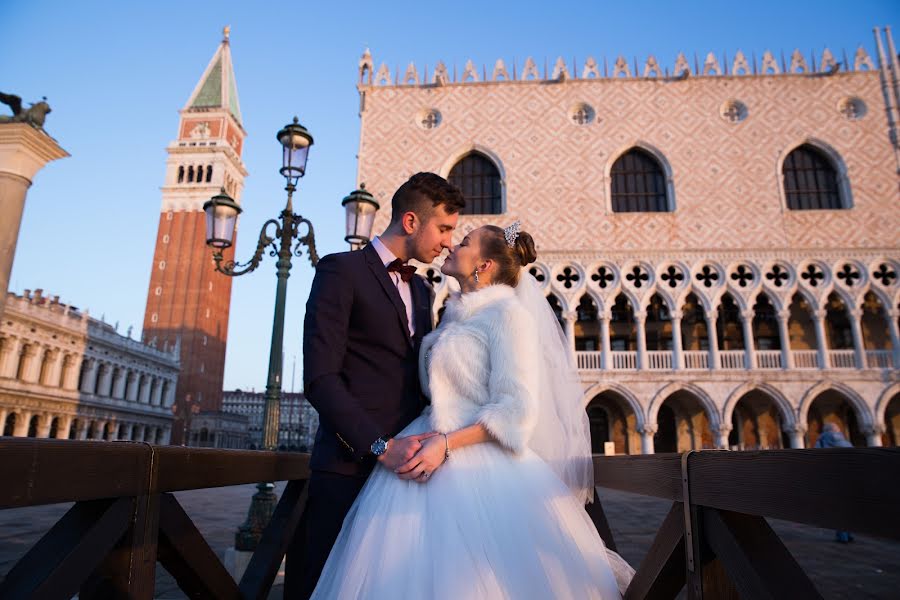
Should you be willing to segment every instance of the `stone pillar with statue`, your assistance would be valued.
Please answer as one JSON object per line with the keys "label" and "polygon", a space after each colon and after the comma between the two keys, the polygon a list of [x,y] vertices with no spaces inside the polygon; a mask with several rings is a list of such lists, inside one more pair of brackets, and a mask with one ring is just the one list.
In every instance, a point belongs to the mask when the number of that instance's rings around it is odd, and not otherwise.
{"label": "stone pillar with statue", "polygon": [[12,109],[13,115],[0,115],[0,293],[0,317],[4,311],[6,296],[27,192],[37,172],[50,161],[69,156],[43,128],[46,116],[51,110],[45,99],[24,110],[20,96],[0,92],[0,101]]}

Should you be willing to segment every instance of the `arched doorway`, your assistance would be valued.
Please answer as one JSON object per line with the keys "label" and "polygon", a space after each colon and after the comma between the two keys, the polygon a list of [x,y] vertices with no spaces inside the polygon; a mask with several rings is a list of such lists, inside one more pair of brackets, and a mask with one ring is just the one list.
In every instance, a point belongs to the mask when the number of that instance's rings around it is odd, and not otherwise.
{"label": "arched doorway", "polygon": [[16,413],[11,413],[7,415],[4,425],[3,432],[3,436],[13,436],[15,431],[16,423],[18,417]]}
{"label": "arched doorway", "polygon": [[858,417],[852,405],[845,395],[836,390],[826,390],[818,395],[811,404],[807,416],[807,447],[812,449],[821,434],[825,423],[832,422],[837,424],[847,439],[856,447],[866,447],[866,441],[858,426]]}
{"label": "arched doorway", "polygon": [[715,448],[715,440],[710,426],[711,418],[707,413],[702,403],[694,394],[687,390],[678,390],[667,397],[663,402],[657,414],[657,432],[654,437],[654,446],[655,452],[682,452],[707,448]]}
{"label": "arched doorway", "polygon": [[30,438],[36,438],[38,430],[40,419],[39,415],[35,415],[30,418],[27,435]]}
{"label": "arched doorway", "polygon": [[790,440],[788,436],[783,430],[784,418],[773,398],[762,390],[751,390],[742,396],[734,407],[731,420],[732,429],[729,435],[729,448],[733,450],[758,450],[790,448]]}
{"label": "arched doorway", "polygon": [[588,404],[586,409],[589,416],[592,452],[603,455],[605,447],[604,442],[614,442],[615,454],[625,454],[640,453],[640,439],[636,432],[637,418],[627,400],[619,393],[613,390],[606,390],[594,396]]}

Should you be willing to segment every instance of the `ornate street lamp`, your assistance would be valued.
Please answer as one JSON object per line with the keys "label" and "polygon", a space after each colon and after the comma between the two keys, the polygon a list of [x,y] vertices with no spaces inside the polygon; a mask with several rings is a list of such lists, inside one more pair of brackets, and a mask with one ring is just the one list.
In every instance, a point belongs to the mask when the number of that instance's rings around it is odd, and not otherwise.
{"label": "ornate street lamp", "polygon": [[355,250],[364,246],[370,241],[375,215],[380,206],[373,196],[365,189],[365,184],[361,183],[359,189],[355,190],[343,199],[342,204],[346,211],[346,233],[345,240],[351,245],[351,249]]}
{"label": "ornate street lamp", "polygon": [[[237,217],[242,209],[223,190],[204,204],[207,220],[207,243],[213,250],[215,269],[225,275],[234,277],[250,273],[258,267],[267,248],[270,255],[279,257],[276,263],[277,275],[276,296],[265,398],[265,409],[263,425],[263,449],[276,450],[278,443],[282,370],[282,353],[287,280],[290,272],[292,255],[302,256],[301,246],[306,246],[311,264],[315,266],[318,262],[313,227],[310,221],[293,212],[292,197],[299,180],[305,173],[309,150],[314,139],[296,118],[276,134],[283,151],[283,163],[280,172],[286,179],[287,202],[278,219],[270,219],[262,225],[255,254],[245,263],[238,263],[233,260],[224,261],[223,250],[232,246]],[[253,550],[260,539],[261,533],[274,511],[276,500],[273,483],[259,483],[249,510],[247,521],[237,530],[235,546],[237,550]],[[305,226],[305,233],[301,236],[301,226]]]}

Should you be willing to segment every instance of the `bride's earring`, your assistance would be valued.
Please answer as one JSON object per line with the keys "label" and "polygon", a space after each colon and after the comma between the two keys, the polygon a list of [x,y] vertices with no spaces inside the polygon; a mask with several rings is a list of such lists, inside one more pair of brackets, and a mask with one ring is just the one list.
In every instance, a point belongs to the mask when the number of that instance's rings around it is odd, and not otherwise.
{"label": "bride's earring", "polygon": [[480,282],[479,281],[478,270],[477,267],[474,272],[474,278],[476,283]]}

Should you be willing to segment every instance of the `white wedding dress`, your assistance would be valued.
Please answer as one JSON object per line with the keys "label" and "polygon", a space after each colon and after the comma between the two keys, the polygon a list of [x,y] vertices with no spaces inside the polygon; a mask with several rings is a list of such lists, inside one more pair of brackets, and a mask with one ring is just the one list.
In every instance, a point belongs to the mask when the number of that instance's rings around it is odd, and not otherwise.
{"label": "white wedding dress", "polygon": [[347,515],[314,594],[317,599],[403,598],[418,599],[619,599],[634,572],[622,558],[606,549],[582,503],[528,443],[540,412],[534,397],[537,349],[533,323],[509,286],[495,285],[450,300],[441,326],[423,340],[420,369],[424,388],[430,393],[431,405],[399,435],[403,436],[432,431],[448,432],[479,422],[499,441],[452,449],[451,456],[425,483],[405,481],[378,464]]}

